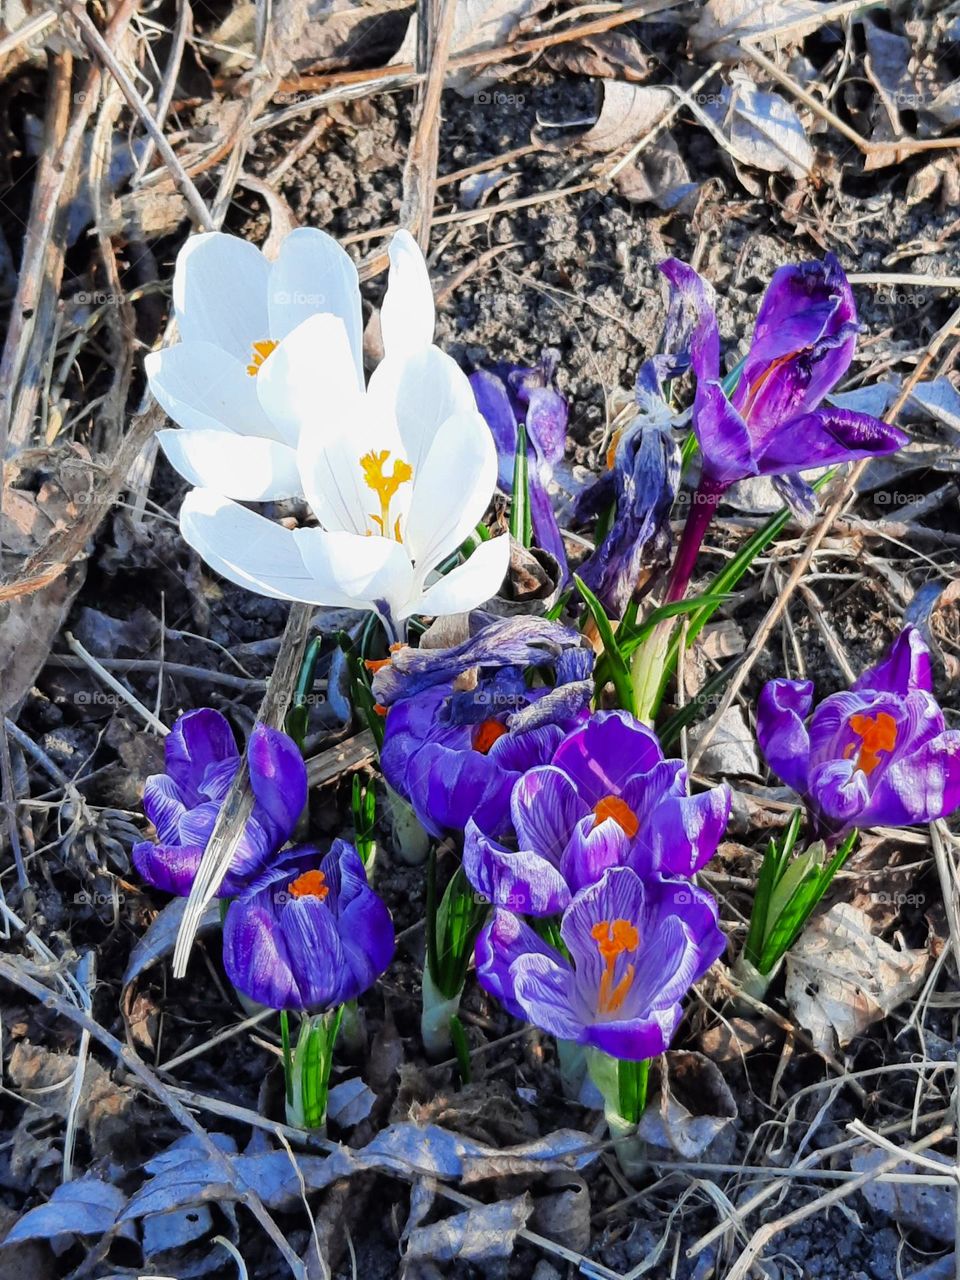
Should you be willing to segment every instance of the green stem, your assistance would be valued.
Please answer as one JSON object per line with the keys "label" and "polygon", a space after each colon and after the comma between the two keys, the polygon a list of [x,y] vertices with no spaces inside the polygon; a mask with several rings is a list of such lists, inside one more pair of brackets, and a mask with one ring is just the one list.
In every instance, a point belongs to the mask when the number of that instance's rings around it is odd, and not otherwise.
{"label": "green stem", "polygon": [[288,1106],[292,1105],[294,1096],[293,1067],[293,1058],[291,1046],[288,1010],[280,1010],[280,1024],[283,1054],[286,1100]]}

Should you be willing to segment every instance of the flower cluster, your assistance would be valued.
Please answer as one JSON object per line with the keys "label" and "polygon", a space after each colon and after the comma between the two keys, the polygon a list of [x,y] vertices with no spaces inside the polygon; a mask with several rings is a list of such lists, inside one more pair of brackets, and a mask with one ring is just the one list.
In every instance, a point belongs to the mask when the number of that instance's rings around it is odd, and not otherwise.
{"label": "flower cluster", "polygon": [[[340,635],[336,653],[356,707],[366,715],[393,821],[443,845],[451,872],[441,895],[436,849],[427,864],[422,1043],[428,1054],[456,1049],[463,1079],[471,1070],[458,1004],[472,962],[478,983],[513,1015],[585,1050],[604,1095],[609,1124],[636,1124],[645,1101],[646,1062],[669,1046],[682,1020],[685,995],[727,949],[715,899],[696,880],[723,841],[732,806],[730,785],[692,785],[684,761],[668,754],[711,691],[666,710],[683,653],[754,562],[794,514],[809,515],[816,497],[804,474],[896,451],[907,439],[897,427],[827,400],[852,361],[859,327],[851,288],[836,257],[780,268],[764,295],[746,354],[724,374],[713,290],[691,267],[672,259],[660,266],[670,295],[661,350],[642,361],[629,410],[618,419],[598,477],[578,493],[564,462],[569,415],[558,351],[547,351],[533,368],[500,362],[468,374],[434,345],[435,309],[424,257],[407,232],[394,236],[379,323],[384,358],[366,379],[359,277],[347,253],[323,232],[303,228],[286,237],[274,262],[246,243],[220,234],[192,237],[176,262],[174,305],[180,343],[147,359],[149,386],[178,428],[159,433],[164,454],[191,485],[179,516],[184,539],[225,579],[270,598],[365,611],[355,650]],[[365,860],[341,838],[327,850],[296,841],[305,824],[308,770],[293,740],[257,723],[243,760],[224,717],[203,709],[180,717],[166,741],[166,773],[148,780],[143,803],[157,836],[133,850],[140,875],[162,890],[185,896],[218,861],[205,861],[237,779],[246,787],[244,819],[222,882],[224,968],[239,993],[280,1012],[287,1079],[302,1084],[300,1120],[319,1123],[341,1010],[384,974],[395,949],[390,912],[369,883],[376,837],[374,788],[353,779],[354,828]],[[811,682],[775,679],[760,693],[756,733],[770,767],[803,801],[764,857],[736,973],[767,983],[854,846],[859,827],[930,822],[960,807],[960,731],[948,729],[934,694],[930,656],[917,630],[907,627],[884,660],[815,706]],[[731,485],[753,476],[772,476],[788,507],[736,552],[702,595],[691,594],[705,533]],[[558,588],[545,617],[519,613],[512,581],[535,557],[511,556],[510,534],[558,561]],[[554,502],[561,479],[574,499],[568,517],[587,533],[564,538],[568,512]],[[291,1057],[287,1011],[304,1013],[297,1055]],[[320,642],[297,681],[297,697],[313,683]]]}
{"label": "flower cluster", "polygon": [[[274,1008],[316,1012],[331,1009],[359,996],[386,970],[394,951],[393,927],[387,908],[368,883],[365,869],[354,848],[339,839],[325,856],[312,844],[284,848],[296,829],[308,795],[306,767],[294,742],[285,734],[258,723],[252,731],[246,755],[253,801],[219,894],[230,902],[225,915],[223,956],[226,974],[238,991],[255,1002]],[[203,709],[180,716],[165,741],[165,773],[146,779],[143,805],[157,832],[158,843],[143,842],[133,849],[133,862],[143,878],[162,890],[186,897],[241,760],[229,723],[215,710]]]}

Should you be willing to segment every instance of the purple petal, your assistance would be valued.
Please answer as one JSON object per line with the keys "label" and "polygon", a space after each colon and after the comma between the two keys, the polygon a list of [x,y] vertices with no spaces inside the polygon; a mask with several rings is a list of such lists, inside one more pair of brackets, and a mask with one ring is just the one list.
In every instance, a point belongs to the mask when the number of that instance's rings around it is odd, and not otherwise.
{"label": "purple petal", "polygon": [[184,714],[177,719],[165,741],[166,771],[178,786],[187,805],[195,804],[199,796],[199,788],[208,767],[227,759],[239,759],[239,753],[228,721],[218,711],[204,708]]}
{"label": "purple petal", "polygon": [[529,770],[513,787],[510,800],[513,823],[520,846],[528,848],[558,866],[577,822],[589,811],[574,784],[560,768],[550,765]]}
{"label": "purple petal", "polygon": [[864,823],[895,826],[926,822],[951,816],[960,805],[960,731],[947,730],[925,742],[906,758],[895,758],[883,772],[874,790],[867,810],[862,819]]}
{"label": "purple petal", "polygon": [[525,422],[527,438],[532,444],[537,455],[551,467],[564,458],[568,417],[568,407],[565,398],[551,386],[533,387],[530,392]]}
{"label": "purple petal", "polygon": [[239,899],[230,904],[224,924],[223,939],[223,958],[226,974],[235,988],[257,1003],[276,1009],[300,1009],[304,1007],[293,974],[286,942],[277,925],[276,914],[269,904],[263,903],[259,897]]}
{"label": "purple petal", "polygon": [[156,830],[160,843],[169,843],[177,838],[178,824],[185,811],[179,788],[175,782],[165,774],[149,776],[145,781],[142,803],[145,814]]}
{"label": "purple petal", "polygon": [[299,1007],[317,1011],[333,1007],[359,994],[364,988],[350,968],[333,913],[319,897],[307,895],[286,901],[278,913],[278,922],[298,994]]}
{"label": "purple petal", "polygon": [[808,802],[814,809],[826,833],[834,837],[858,824],[870,800],[869,786],[866,775],[849,760],[837,759],[818,766],[810,771]]}
{"label": "purple petal", "polygon": [[[694,335],[699,329],[702,333],[711,328],[716,334],[714,289],[692,268],[674,257],[661,263],[658,268],[670,284],[670,300],[662,345],[667,357],[687,357]],[[717,346],[716,364],[705,376],[716,377],[719,369],[719,346]],[[704,338],[700,339],[702,362]]]}
{"label": "purple petal", "polygon": [[599,880],[605,871],[612,867],[628,865],[633,843],[620,825],[612,817],[597,824],[594,814],[590,814],[577,824],[571,836],[561,864],[561,869],[572,892],[576,893]]}
{"label": "purple petal", "polygon": [[363,863],[354,848],[343,840],[337,840],[321,865],[331,889],[325,904],[335,918],[346,961],[352,975],[351,994],[343,994],[343,999],[352,999],[366,990],[385,972],[393,958],[395,947],[395,933],[391,915],[383,900],[370,886]]}
{"label": "purple petal", "polygon": [[470,375],[469,379],[479,411],[486,421],[494,438],[498,457],[498,486],[508,495],[512,490],[518,431],[517,418],[507,388],[502,380],[494,374],[485,370],[479,370]]}
{"label": "purple petal", "polygon": [[570,891],[562,874],[550,861],[528,848],[513,852],[484,835],[475,822],[471,821],[466,830],[463,858],[464,871],[471,886],[495,906],[521,914],[540,917],[554,915],[562,911],[570,901]]}
{"label": "purple petal", "polygon": [[719,926],[716,902],[712,895],[685,880],[656,875],[645,878],[645,909],[648,921],[675,914],[680,918],[699,951],[699,960],[692,981],[698,980],[723,953],[726,948],[726,938]]}
{"label": "purple petal", "polygon": [[758,462],[760,474],[766,475],[840,463],[889,454],[902,448],[910,440],[905,432],[869,415],[833,406],[828,406],[780,423],[764,442]]}
{"label": "purple petal", "polygon": [[[488,758],[497,764],[502,770],[519,774],[550,761],[566,734],[558,724],[548,724],[506,734],[497,739],[488,753]],[[553,694],[556,690],[545,691]]]}
{"label": "purple petal", "polygon": [[511,1015],[522,1019],[527,1016],[516,1002],[512,969],[513,962],[525,954],[540,953],[558,962],[559,956],[533,929],[512,912],[498,910],[479,933],[475,948],[475,956],[477,977],[482,988],[498,999]]}
{"label": "purple petal", "polygon": [[628,779],[636,774],[648,772],[663,756],[654,733],[624,711],[615,710],[595,713],[582,728],[575,731],[559,747],[552,762],[571,777],[588,807],[592,808],[606,796],[619,796]]}
{"label": "purple petal", "polygon": [[616,1058],[631,1061],[640,1061],[657,1056],[668,1048],[682,1016],[682,1010],[678,1004],[667,1008],[651,1010],[646,1017],[629,1020],[595,1023],[586,1029],[584,1042],[607,1053]]}
{"label": "purple petal", "polygon": [[756,730],[758,742],[770,768],[789,786],[800,795],[806,791],[810,757],[810,745],[807,728],[804,722],[812,707],[814,686],[812,682],[780,679],[766,683],[758,701]]}
{"label": "purple petal", "polygon": [[290,839],[306,804],[307,792],[307,773],[301,752],[294,741],[281,731],[258,723],[251,733],[248,748],[248,758],[251,786],[255,798],[254,817],[262,825],[276,850]]}
{"label": "purple petal", "polygon": [[727,398],[719,382],[698,382],[694,401],[693,424],[702,454],[702,476],[709,479],[714,488],[725,488],[741,479],[756,475],[758,470],[753,437],[743,419]]}
{"label": "purple petal", "polygon": [[571,1040],[582,1040],[584,1031],[583,1021],[576,1009],[574,991],[575,978],[568,965],[551,956],[531,952],[520,956],[511,967],[514,999],[528,1021],[560,1039]]}
{"label": "purple petal", "polygon": [[727,828],[732,800],[729,787],[723,785],[692,795],[667,795],[651,813],[648,821],[642,827],[635,842],[629,865],[640,873],[641,867],[636,860],[636,851],[642,840],[649,852],[649,861],[644,863],[643,870],[656,870],[673,875],[690,876],[703,867],[714,854]]}
{"label": "purple petal", "polygon": [[181,897],[188,896],[204,851],[203,846],[163,845],[144,842],[134,846],[132,852],[133,863],[142,878],[158,889]]}
{"label": "purple petal", "polygon": [[774,422],[805,409],[813,409],[846,372],[853,355],[858,327],[851,289],[837,259],[829,253],[825,260],[784,266],[774,274],[762,301],[742,375],[733,398],[736,407],[754,422]]}
{"label": "purple petal", "polygon": [[929,651],[919,631],[914,626],[907,626],[893,643],[884,659],[864,671],[851,687],[854,690],[881,690],[905,695],[917,689],[932,692],[933,687],[931,664]]}
{"label": "purple petal", "polygon": [[473,750],[455,751],[429,742],[412,763],[409,778],[414,806],[423,824],[436,835],[463,830],[471,817],[488,833],[495,836],[505,834],[510,826],[509,797],[516,775],[506,772],[491,758]]}
{"label": "purple petal", "polygon": [[547,483],[535,461],[528,471],[528,491],[533,529],[536,544],[555,558],[559,564],[562,575],[558,585],[562,586],[569,576],[568,572],[566,550],[547,487]]}

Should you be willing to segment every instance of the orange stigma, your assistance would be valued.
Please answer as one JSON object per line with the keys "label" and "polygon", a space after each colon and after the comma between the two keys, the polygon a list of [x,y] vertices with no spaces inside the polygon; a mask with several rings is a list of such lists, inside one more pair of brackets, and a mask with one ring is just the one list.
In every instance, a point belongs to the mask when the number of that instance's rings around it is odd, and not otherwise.
{"label": "orange stigma", "polygon": [[[856,756],[855,767],[869,776],[881,761],[879,753],[892,751],[896,744],[897,728],[895,720],[889,713],[880,711],[876,715],[858,714],[851,716],[848,727],[862,740]],[[844,754],[847,759],[857,750],[855,744],[850,744]]]}
{"label": "orange stigma", "polygon": [[616,1013],[622,1005],[633,981],[636,966],[630,962],[618,983],[614,983],[616,962],[622,954],[636,950],[639,943],[639,932],[627,919],[619,918],[612,921],[600,921],[590,931],[605,965],[600,984],[597,1003],[599,1012],[605,1014]]}
{"label": "orange stigma", "polygon": [[481,754],[487,754],[498,739],[508,732],[507,727],[494,717],[483,721],[474,727],[472,738],[472,748]]}
{"label": "orange stigma", "polygon": [[773,360],[761,373],[754,384],[750,388],[747,400],[740,412],[743,418],[747,420],[755,405],[756,399],[764,386],[777,369],[794,360],[804,351],[809,348],[801,348],[800,350],[788,353]]}
{"label": "orange stigma", "polygon": [[329,889],[326,883],[324,873],[319,870],[308,870],[288,885],[288,893],[295,898],[308,897],[313,897],[323,900],[328,896]]}
{"label": "orange stigma", "polygon": [[259,372],[262,366],[278,345],[277,341],[271,340],[265,340],[252,343],[252,359],[246,370],[249,376],[255,377]]}
{"label": "orange stigma", "polygon": [[[395,458],[389,476],[385,468],[390,455],[389,450],[369,451],[359,459],[363,478],[363,482],[380,500],[380,514],[371,513],[370,517],[379,535],[401,542],[400,517],[391,522],[390,515],[390,506],[401,485],[410,482],[413,476],[413,469],[407,461],[401,458]],[[368,536],[374,532],[368,529]]]}
{"label": "orange stigma", "polygon": [[639,827],[639,818],[620,797],[609,795],[602,798],[593,809],[597,826],[607,819],[613,819],[631,839],[636,835]]}

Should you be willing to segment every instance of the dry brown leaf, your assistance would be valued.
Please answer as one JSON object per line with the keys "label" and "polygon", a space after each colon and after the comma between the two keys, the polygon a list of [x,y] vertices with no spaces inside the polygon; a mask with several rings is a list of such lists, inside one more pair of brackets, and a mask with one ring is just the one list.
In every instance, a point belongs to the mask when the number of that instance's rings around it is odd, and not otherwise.
{"label": "dry brown leaf", "polygon": [[[456,0],[456,10],[449,48],[450,56],[506,47],[527,22],[547,6],[550,0]],[[465,69],[449,75],[445,84],[467,98],[479,90],[515,70],[514,64],[508,62],[502,65],[491,65],[478,69]],[[402,45],[391,60],[393,64],[415,63],[417,48],[417,20],[415,14],[410,20]]]}
{"label": "dry brown leaf", "polygon": [[897,949],[872,933],[869,920],[861,910],[840,902],[810,924],[787,956],[786,998],[796,1021],[809,1032],[816,1047],[826,1054],[833,1054],[838,1043],[842,1048],[874,1022],[880,1020],[915,993],[922,984],[930,957],[926,950]]}
{"label": "dry brown leaf", "polygon": [[674,95],[664,88],[632,84],[621,81],[603,82],[603,101],[598,119],[587,131],[576,138],[576,145],[590,151],[603,154],[619,150],[632,144],[656,125],[675,101]]}
{"label": "dry brown leaf", "polygon": [[[699,51],[709,51],[709,58],[721,58],[734,62],[742,60],[740,41],[749,40],[761,47],[796,42],[822,26],[822,6],[815,0],[708,0],[690,34],[693,45]],[[787,37],[778,39],[777,33],[787,29]]]}

